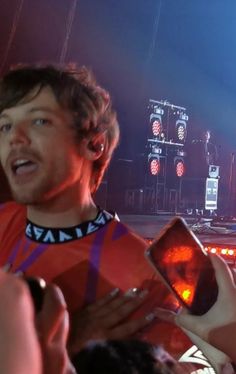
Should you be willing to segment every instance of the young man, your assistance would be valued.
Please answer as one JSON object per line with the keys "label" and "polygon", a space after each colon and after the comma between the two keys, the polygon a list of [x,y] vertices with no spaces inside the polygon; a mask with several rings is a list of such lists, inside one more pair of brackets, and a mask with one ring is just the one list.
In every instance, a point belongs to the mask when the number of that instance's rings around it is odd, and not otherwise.
{"label": "young man", "polygon": [[[92,338],[124,338],[131,335],[151,322],[156,314],[152,311],[157,304],[163,305],[166,292],[157,281],[153,272],[144,258],[144,253],[147,243],[128,229],[111,214],[97,207],[93,200],[92,195],[97,189],[119,139],[119,129],[115,114],[111,107],[110,96],[92,80],[86,69],[74,72],[47,67],[23,67],[9,72],[0,82],[0,160],[15,201],[1,206],[0,215],[0,266],[14,273],[21,273],[31,276],[39,276],[58,285],[64,293],[72,321],[72,332],[70,342],[70,350],[73,354],[87,341]],[[143,333],[148,340],[155,343],[171,341],[172,331],[165,325],[150,328]],[[184,349],[186,338],[182,340],[183,335],[179,330],[178,349]],[[132,321],[126,318],[135,311]],[[173,347],[177,347],[172,338]],[[86,307],[81,313],[81,308]]]}
{"label": "young man", "polygon": [[147,243],[131,232],[111,214],[97,207],[93,200],[92,195],[97,189],[119,139],[119,129],[115,113],[112,109],[110,95],[95,83],[86,69],[75,72],[59,70],[52,67],[23,67],[9,72],[0,82],[0,160],[8,181],[15,202],[3,205],[1,209],[0,248],[0,265],[13,272],[42,277],[48,282],[53,282],[60,286],[64,294],[70,312],[96,300],[117,287],[122,291],[135,287],[142,287],[142,283],[151,279],[152,273],[144,258],[143,253]]}

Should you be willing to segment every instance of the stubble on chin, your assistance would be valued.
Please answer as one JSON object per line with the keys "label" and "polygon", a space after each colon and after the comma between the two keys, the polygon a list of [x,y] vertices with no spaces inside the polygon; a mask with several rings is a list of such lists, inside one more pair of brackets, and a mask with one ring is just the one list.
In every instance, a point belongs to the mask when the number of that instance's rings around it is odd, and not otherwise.
{"label": "stubble on chin", "polygon": [[39,204],[44,201],[44,196],[45,196],[49,188],[48,184],[42,183],[41,185],[33,187],[25,186],[23,185],[16,188],[11,188],[11,193],[13,198],[17,203],[25,205],[35,205]]}
{"label": "stubble on chin", "polygon": [[37,195],[30,193],[25,192],[27,191],[23,191],[21,192],[12,190],[12,196],[15,202],[16,202],[23,205],[33,205],[39,202],[39,199]]}

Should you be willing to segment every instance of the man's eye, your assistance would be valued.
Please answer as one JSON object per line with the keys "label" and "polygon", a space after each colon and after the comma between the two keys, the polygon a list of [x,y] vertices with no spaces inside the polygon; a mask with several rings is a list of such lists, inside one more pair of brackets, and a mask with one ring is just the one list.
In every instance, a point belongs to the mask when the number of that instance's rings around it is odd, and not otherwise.
{"label": "man's eye", "polygon": [[33,123],[38,126],[42,126],[47,124],[51,122],[47,119],[43,118],[39,118],[34,120],[33,119]]}
{"label": "man's eye", "polygon": [[10,131],[12,126],[11,124],[4,124],[0,125],[0,132],[1,132],[5,133]]}

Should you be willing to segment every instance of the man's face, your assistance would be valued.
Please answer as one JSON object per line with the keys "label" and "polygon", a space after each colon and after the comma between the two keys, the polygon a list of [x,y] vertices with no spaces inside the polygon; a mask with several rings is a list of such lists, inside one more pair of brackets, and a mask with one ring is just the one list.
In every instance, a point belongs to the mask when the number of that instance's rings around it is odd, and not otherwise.
{"label": "man's face", "polygon": [[79,147],[75,140],[75,134],[71,125],[72,121],[71,114],[67,111],[62,109],[58,103],[50,87],[45,87],[37,94],[37,86],[22,103],[3,111],[0,115],[0,160],[7,177],[13,196],[16,201],[25,204],[36,204],[47,201],[75,185],[81,178],[81,169],[83,164],[83,160],[79,153]]}
{"label": "man's face", "polygon": [[210,132],[208,131],[207,130],[204,134],[204,139],[205,141],[209,141],[211,136]]}

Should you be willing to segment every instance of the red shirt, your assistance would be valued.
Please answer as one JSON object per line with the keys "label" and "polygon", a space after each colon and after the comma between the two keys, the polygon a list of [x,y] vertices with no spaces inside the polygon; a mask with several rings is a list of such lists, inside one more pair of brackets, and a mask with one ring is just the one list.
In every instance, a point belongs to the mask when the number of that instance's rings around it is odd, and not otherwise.
{"label": "red shirt", "polygon": [[[94,221],[86,222],[75,227],[57,229],[41,227],[27,221],[25,207],[12,202],[0,206],[0,266],[9,265],[11,272],[22,272],[28,276],[40,276],[48,282],[54,282],[62,289],[70,312],[102,297],[118,286],[122,292],[134,287],[142,289],[149,288],[149,295],[139,310],[135,312],[132,318],[149,314],[157,306],[168,307],[176,301],[161,283],[144,257],[144,252],[149,244],[130,230],[106,211],[100,211]],[[174,357],[179,358],[192,344],[189,339],[178,327],[157,320],[138,336],[155,344],[162,344]]]}

